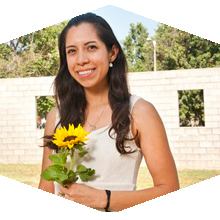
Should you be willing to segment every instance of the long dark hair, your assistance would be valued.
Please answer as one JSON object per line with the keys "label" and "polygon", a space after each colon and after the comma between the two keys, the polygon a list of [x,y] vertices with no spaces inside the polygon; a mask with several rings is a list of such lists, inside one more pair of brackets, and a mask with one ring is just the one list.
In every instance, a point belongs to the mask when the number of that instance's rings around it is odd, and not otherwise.
{"label": "long dark hair", "polygon": [[[83,125],[85,121],[85,110],[87,106],[87,101],[85,95],[84,88],[73,78],[69,72],[67,64],[65,44],[66,36],[69,29],[73,26],[77,26],[83,23],[89,23],[94,27],[100,40],[105,43],[108,52],[110,52],[114,44],[119,50],[117,57],[113,63],[113,67],[109,68],[108,74],[109,86],[109,92],[108,97],[112,112],[112,124],[109,133],[109,137],[112,130],[116,133],[116,148],[120,154],[125,154],[135,152],[131,150],[126,150],[125,141],[134,139],[127,137],[130,130],[131,118],[129,106],[130,100],[130,94],[128,89],[127,78],[128,67],[124,52],[123,51],[110,26],[103,18],[92,13],[85,13],[87,14],[80,15],[71,19],[61,33],[58,41],[60,60],[60,65],[58,73],[54,81],[54,89],[55,97],[60,117],[60,120],[54,130],[60,125],[68,128],[69,123],[77,127],[80,122]],[[51,142],[47,146],[57,149]]]}

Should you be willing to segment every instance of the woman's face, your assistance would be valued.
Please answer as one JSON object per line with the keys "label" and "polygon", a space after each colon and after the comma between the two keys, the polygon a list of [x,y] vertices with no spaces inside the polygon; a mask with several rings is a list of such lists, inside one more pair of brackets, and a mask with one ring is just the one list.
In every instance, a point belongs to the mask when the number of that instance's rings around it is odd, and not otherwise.
{"label": "woman's face", "polygon": [[92,88],[98,86],[104,85],[108,85],[107,73],[109,68],[109,63],[113,61],[112,58],[112,52],[108,52],[104,43],[99,38],[94,27],[90,24],[86,23],[83,23],[77,26],[72,26],[68,31],[66,37],[66,51],[67,63],[69,71],[73,78],[85,88]]}

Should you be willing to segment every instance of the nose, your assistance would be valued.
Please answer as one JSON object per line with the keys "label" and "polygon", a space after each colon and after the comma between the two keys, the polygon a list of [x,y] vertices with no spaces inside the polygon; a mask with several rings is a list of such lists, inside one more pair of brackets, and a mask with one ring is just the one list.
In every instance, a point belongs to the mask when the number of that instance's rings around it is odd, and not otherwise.
{"label": "nose", "polygon": [[83,51],[79,51],[77,57],[77,64],[82,66],[88,63],[89,61],[87,54]]}

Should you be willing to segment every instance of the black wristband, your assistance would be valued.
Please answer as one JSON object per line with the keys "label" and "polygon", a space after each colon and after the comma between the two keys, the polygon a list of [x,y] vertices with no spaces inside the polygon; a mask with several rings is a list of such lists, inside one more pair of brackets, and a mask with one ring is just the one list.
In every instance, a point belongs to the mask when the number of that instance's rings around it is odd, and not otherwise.
{"label": "black wristband", "polygon": [[110,204],[110,200],[111,192],[110,190],[105,190],[107,195],[107,204],[105,208],[105,212],[112,212],[108,210]]}

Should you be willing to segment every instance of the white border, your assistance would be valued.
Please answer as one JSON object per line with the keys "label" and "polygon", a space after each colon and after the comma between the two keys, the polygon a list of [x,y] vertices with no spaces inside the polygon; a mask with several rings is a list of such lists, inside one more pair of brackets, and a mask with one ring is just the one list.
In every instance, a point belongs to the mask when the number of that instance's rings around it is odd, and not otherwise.
{"label": "white border", "polygon": [[[95,1],[56,1],[27,1],[22,0],[18,1],[9,1],[1,3],[0,24],[1,30],[0,43],[4,42],[54,24],[88,11],[92,11],[98,8],[108,5],[113,5],[168,25],[172,26],[199,36],[219,43],[219,8],[216,1],[194,1],[190,0],[180,1],[160,1],[156,0],[152,1],[142,1],[138,0],[132,1],[117,0]],[[162,219],[218,219],[219,215],[220,181],[220,176],[218,176],[170,194],[145,203],[118,213],[105,214],[105,219],[112,218],[112,214],[117,219],[124,217],[131,218]],[[98,218],[103,219],[103,213],[94,210],[66,200],[10,179],[0,176],[0,187],[1,191],[0,198],[0,204],[1,210],[0,214],[3,219],[55,219]]]}

